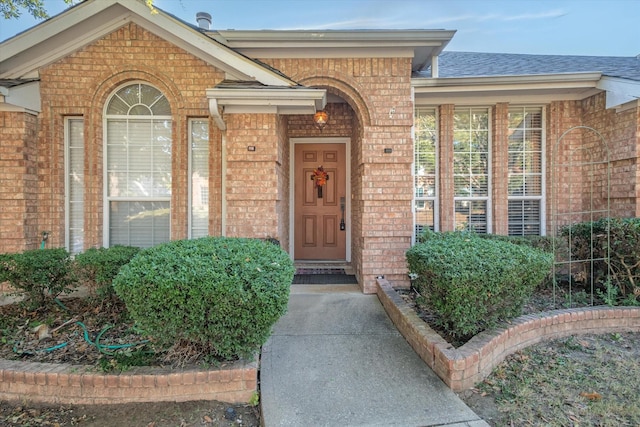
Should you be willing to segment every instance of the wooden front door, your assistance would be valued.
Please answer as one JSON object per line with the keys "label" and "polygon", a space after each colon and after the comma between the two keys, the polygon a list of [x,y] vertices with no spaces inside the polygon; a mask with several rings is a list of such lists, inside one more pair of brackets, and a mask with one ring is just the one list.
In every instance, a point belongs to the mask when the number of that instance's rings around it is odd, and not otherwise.
{"label": "wooden front door", "polygon": [[[345,144],[295,144],[295,174],[294,179],[295,197],[294,220],[294,238],[295,242],[294,255],[296,260],[346,260],[346,226],[345,222],[346,190]],[[315,172],[321,165],[328,176],[327,183],[319,188],[313,178]]]}

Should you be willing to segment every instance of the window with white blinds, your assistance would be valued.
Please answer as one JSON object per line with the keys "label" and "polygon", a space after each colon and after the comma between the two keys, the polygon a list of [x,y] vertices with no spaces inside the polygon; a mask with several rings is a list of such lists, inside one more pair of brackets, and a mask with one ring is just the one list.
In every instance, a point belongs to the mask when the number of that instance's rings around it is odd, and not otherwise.
{"label": "window with white blinds", "polygon": [[454,112],[454,144],[453,151],[454,179],[454,222],[456,230],[467,230],[479,233],[486,233],[490,232],[489,204],[490,200],[490,153],[489,112],[488,108],[456,108]]}
{"label": "window with white blinds", "polygon": [[509,141],[508,150],[508,235],[539,235],[543,233],[543,219],[542,214],[544,168],[543,161],[543,112],[541,107],[511,107],[509,111],[508,121],[509,125],[508,134]]}
{"label": "window with white blinds", "polygon": [[84,121],[82,117],[70,117],[65,119],[65,199],[65,245],[68,251],[72,254],[77,254],[83,251],[84,241]]}
{"label": "window with white blinds", "polygon": [[189,183],[190,189],[190,220],[189,229],[191,238],[203,237],[208,235],[209,211],[209,128],[207,119],[193,119],[189,121],[190,135],[190,152],[189,156],[190,162],[190,168],[189,173],[190,179]]}
{"label": "window with white blinds", "polygon": [[106,109],[106,160],[105,164],[106,202],[105,212],[108,225],[105,229],[108,233],[106,241],[110,245],[126,245],[142,247],[148,247],[170,240],[170,225],[172,124],[170,107],[167,100],[159,90],[143,83],[135,83],[119,89],[111,98]]}
{"label": "window with white blinds", "polygon": [[435,231],[437,227],[436,216],[437,190],[437,143],[438,139],[437,118],[435,109],[418,108],[415,113],[414,124],[414,214],[415,234],[417,235],[425,229]]}

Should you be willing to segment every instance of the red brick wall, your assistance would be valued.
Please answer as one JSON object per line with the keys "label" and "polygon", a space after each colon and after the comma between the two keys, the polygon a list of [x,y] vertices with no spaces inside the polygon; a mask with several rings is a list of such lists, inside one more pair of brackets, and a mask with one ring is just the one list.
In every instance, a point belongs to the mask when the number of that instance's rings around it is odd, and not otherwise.
{"label": "red brick wall", "polygon": [[[232,114],[224,116],[227,126],[227,167],[226,171],[227,215],[226,232],[228,236],[241,237],[278,238],[280,226],[279,222],[280,216],[276,209],[276,202],[280,196],[279,180],[282,176],[282,167],[278,165],[280,149],[279,120],[275,114]],[[248,146],[256,146],[256,151],[248,151]]]}
{"label": "red brick wall", "polygon": [[439,145],[438,150],[440,171],[439,190],[439,207],[440,231],[446,232],[453,231],[455,226],[454,215],[454,206],[453,153],[454,134],[453,129],[454,123],[453,118],[455,105],[450,104],[439,106]]}
{"label": "red brick wall", "polygon": [[[610,198],[611,216],[632,217],[638,214],[638,200],[636,196],[637,189],[638,157],[640,150],[638,130],[640,124],[638,120],[639,108],[635,108],[616,113],[615,109],[605,110],[606,97],[604,93],[583,100],[582,105],[584,113],[584,124],[593,128],[599,132],[604,139],[604,145],[600,136],[593,132],[585,131],[584,136],[593,159],[604,159],[608,157],[611,163]],[[606,208],[606,169],[602,167],[597,170],[593,180],[597,193],[596,208]]]}
{"label": "red brick wall", "polygon": [[[321,133],[313,128],[311,117],[304,118],[305,124],[299,123],[297,117],[289,120],[289,136],[351,136],[352,212],[352,261],[364,292],[375,292],[375,276],[382,274],[399,283],[408,283],[404,253],[410,247],[413,224],[411,210],[413,187],[411,168],[413,160],[413,142],[411,138],[411,127],[413,123],[413,106],[410,86],[411,58],[277,59],[261,58],[262,61],[283,72],[294,80],[309,86],[327,88],[329,92],[341,96],[354,112],[352,124],[342,120],[341,111],[334,111],[337,121],[332,122],[332,112],[329,110],[329,123]],[[338,104],[327,108],[333,109],[346,108]],[[393,153],[385,154],[384,148],[391,148]]]}
{"label": "red brick wall", "polygon": [[38,125],[37,117],[29,113],[0,111],[0,202],[3,206],[0,210],[0,252],[17,252],[27,249],[35,249],[41,241],[41,231],[48,231],[39,227],[37,213],[38,205],[37,196],[38,186],[37,165],[37,142],[36,137]]}
{"label": "red brick wall", "polygon": [[492,184],[491,188],[492,206],[492,234],[508,235],[508,181],[509,177],[508,158],[509,141],[508,126],[509,128],[508,119],[509,105],[506,103],[500,103],[493,106],[491,113],[491,137],[492,135],[491,148],[492,152],[491,159],[491,176]]}
{"label": "red brick wall", "polygon": [[[42,104],[41,127],[38,136],[40,149],[38,158],[39,194],[39,214],[40,228],[52,230],[50,246],[64,245],[64,116],[79,115],[85,119],[85,150],[87,158],[85,166],[85,247],[102,246],[103,208],[103,109],[110,96],[119,86],[132,81],[144,81],[158,88],[169,100],[173,115],[172,178],[172,200],[171,217],[172,239],[187,237],[187,215],[188,117],[209,117],[205,89],[212,87],[224,78],[223,73],[183,50],[131,23],[40,71]],[[212,158],[219,164],[219,155],[214,151],[220,149],[219,134],[215,133],[211,135]],[[220,219],[215,217],[221,210],[216,207],[211,216],[211,230],[219,229]],[[219,170],[211,168],[213,189],[219,187]],[[219,194],[212,193],[211,204],[219,207]]]}

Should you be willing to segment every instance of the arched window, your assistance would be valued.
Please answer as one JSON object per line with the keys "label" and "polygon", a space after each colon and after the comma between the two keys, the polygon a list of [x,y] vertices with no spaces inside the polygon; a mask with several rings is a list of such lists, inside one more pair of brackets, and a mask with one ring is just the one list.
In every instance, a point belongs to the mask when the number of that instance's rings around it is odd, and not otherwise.
{"label": "arched window", "polygon": [[107,103],[105,114],[105,213],[105,246],[122,245],[149,247],[170,240],[171,165],[172,131],[171,109],[168,100],[158,89],[143,83],[133,83],[118,89]]}

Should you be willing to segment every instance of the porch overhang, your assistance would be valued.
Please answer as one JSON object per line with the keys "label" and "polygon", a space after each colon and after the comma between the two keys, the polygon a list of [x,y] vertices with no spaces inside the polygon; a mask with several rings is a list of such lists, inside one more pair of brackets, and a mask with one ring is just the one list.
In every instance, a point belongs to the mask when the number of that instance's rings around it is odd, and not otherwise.
{"label": "porch overhang", "polygon": [[640,81],[631,80],[605,76],[598,82],[597,86],[598,88],[606,91],[606,109],[615,108],[618,110],[624,110],[627,106],[632,107],[640,105]]}
{"label": "porch overhang", "polygon": [[547,102],[563,100],[578,100],[586,98],[600,92],[598,85],[603,73],[594,72],[590,73],[572,73],[562,74],[498,76],[447,78],[412,78],[412,85],[415,95],[415,105],[431,105],[450,104],[465,105],[489,102]]}
{"label": "porch overhang", "polygon": [[258,85],[254,82],[236,82],[232,83],[223,83],[217,87],[206,90],[211,115],[220,130],[227,129],[221,114],[256,113],[267,113],[284,115],[299,114],[312,114],[324,108],[327,102],[327,95],[325,89],[306,88],[301,86],[291,87],[271,87]]}

